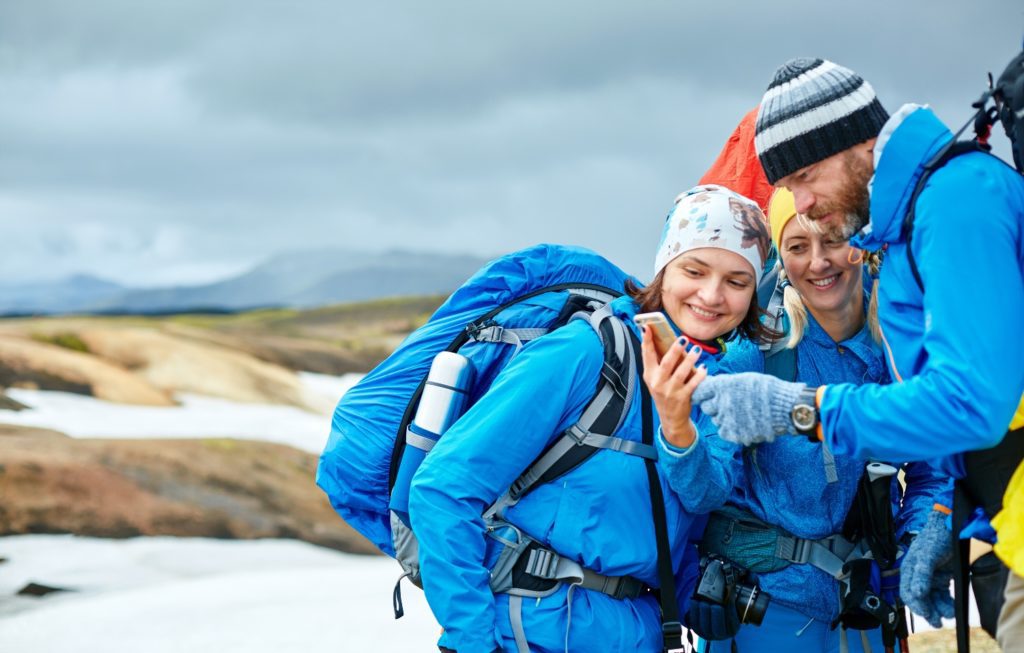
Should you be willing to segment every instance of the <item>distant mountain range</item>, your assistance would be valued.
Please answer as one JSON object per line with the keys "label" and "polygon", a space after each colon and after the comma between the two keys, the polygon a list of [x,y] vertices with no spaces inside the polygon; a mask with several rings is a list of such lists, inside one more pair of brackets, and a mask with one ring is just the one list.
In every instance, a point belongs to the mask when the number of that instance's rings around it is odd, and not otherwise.
{"label": "distant mountain range", "polygon": [[112,282],[86,275],[78,275],[57,281],[20,284],[0,284],[0,315],[89,313],[168,313],[194,311],[236,311],[262,307],[278,306],[302,308],[385,297],[450,293],[485,263],[485,259],[470,256],[401,252],[371,254],[342,250],[312,250],[279,255],[241,275],[214,283],[190,286],[148,288],[128,288]]}

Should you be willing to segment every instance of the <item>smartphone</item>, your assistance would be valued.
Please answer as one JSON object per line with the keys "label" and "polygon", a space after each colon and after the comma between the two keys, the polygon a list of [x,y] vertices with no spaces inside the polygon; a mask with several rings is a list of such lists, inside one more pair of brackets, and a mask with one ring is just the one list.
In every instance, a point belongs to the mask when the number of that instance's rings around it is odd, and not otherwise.
{"label": "smartphone", "polygon": [[651,327],[655,342],[655,347],[659,356],[663,356],[671,347],[675,342],[677,338],[673,330],[664,314],[660,312],[651,312],[634,315],[634,319],[635,323],[642,328],[648,325]]}

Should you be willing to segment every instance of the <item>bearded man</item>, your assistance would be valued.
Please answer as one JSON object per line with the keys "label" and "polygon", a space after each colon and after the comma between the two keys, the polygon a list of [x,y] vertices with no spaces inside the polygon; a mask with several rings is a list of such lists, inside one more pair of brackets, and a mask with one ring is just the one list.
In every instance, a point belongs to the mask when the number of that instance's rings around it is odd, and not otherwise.
{"label": "bearded man", "polygon": [[[876,297],[883,344],[894,383],[885,386],[840,384],[811,388],[758,374],[724,375],[706,379],[692,396],[715,421],[722,438],[750,446],[786,434],[802,434],[842,455],[893,461],[940,459],[935,463],[958,479],[957,497],[999,474],[1003,489],[1019,460],[1024,437],[1024,336],[1024,182],[1018,173],[991,155],[978,151],[956,156],[935,171],[917,196],[913,192],[926,167],[954,137],[929,108],[908,104],[889,117],[869,84],[849,69],[821,59],[796,59],[780,67],[763,98],[756,123],[755,147],[770,184],[793,191],[797,211],[837,240],[851,238],[854,245],[867,250],[886,250]],[[900,593],[907,604],[934,625],[954,614],[948,590],[955,548],[947,508],[939,505],[903,559]],[[1011,574],[999,635],[1006,651],[1024,641],[1020,632],[1014,645],[1002,625],[1022,618],[1024,579]],[[972,497],[992,516],[1003,507],[1001,491],[997,497]],[[1003,521],[1018,524],[1024,517],[1016,500],[1016,514]],[[911,229],[903,229],[908,210],[916,214]],[[966,456],[962,452],[989,449]]]}

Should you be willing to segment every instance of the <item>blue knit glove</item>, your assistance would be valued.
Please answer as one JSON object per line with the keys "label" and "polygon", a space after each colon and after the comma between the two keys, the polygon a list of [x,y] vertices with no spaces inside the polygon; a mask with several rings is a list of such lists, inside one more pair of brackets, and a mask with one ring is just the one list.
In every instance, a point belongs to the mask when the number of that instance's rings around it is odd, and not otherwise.
{"label": "blue knit glove", "polygon": [[953,574],[953,535],[947,524],[946,514],[934,510],[928,517],[925,525],[911,544],[901,565],[900,596],[911,611],[922,616],[934,628],[941,628],[941,618],[954,618],[954,604],[948,588]]}
{"label": "blue knit glove", "polygon": [[712,419],[718,428],[718,435],[726,440],[746,446],[774,440],[776,436],[795,432],[791,419],[791,412],[806,384],[783,381],[773,376],[754,373],[739,373],[714,376],[703,380],[693,393],[693,401],[700,404],[702,411]]}

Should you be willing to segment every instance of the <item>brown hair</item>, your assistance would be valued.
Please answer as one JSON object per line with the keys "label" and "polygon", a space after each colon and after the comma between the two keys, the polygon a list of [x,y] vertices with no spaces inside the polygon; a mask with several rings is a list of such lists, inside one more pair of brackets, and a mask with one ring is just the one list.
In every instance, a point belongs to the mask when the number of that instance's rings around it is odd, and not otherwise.
{"label": "brown hair", "polygon": [[[764,325],[761,320],[761,316],[767,314],[759,307],[756,287],[751,298],[751,302],[745,317],[735,331],[757,344],[772,342],[782,337],[782,333]],[[639,312],[654,312],[663,310],[663,303],[661,298],[664,275],[663,268],[647,286],[638,286],[632,279],[628,279],[625,285],[625,292],[637,303]],[[728,337],[728,333],[723,336]]]}

